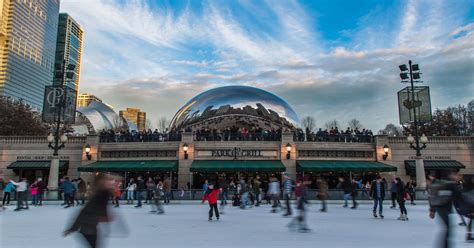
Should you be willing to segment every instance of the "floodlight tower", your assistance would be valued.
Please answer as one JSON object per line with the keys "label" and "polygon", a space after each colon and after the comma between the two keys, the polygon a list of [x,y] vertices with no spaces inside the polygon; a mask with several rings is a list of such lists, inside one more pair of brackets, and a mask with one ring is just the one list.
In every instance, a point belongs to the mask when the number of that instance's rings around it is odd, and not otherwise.
{"label": "floodlight tower", "polygon": [[[416,100],[415,99],[415,91],[414,82],[420,82],[421,74],[420,69],[418,64],[412,64],[412,60],[409,60],[409,67],[405,64],[400,65],[399,68],[401,72],[400,74],[401,82],[406,83],[410,82],[411,94],[411,101],[410,98],[410,94],[408,94],[408,105],[406,107],[413,111],[414,137],[411,133],[407,138],[407,140],[410,145],[410,148],[415,150],[416,152],[415,160],[416,164],[416,178],[417,188],[422,189],[426,189],[426,182],[424,165],[421,153],[421,150],[426,148],[426,144],[428,143],[428,138],[424,134],[420,137],[418,133],[419,124],[416,109],[421,106],[421,102]],[[419,146],[421,142],[422,146]]]}

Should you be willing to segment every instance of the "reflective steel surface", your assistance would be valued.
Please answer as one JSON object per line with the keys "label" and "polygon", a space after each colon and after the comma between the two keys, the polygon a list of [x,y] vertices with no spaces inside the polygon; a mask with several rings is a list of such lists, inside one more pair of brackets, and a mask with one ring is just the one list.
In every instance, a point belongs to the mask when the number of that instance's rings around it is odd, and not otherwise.
{"label": "reflective steel surface", "polygon": [[112,108],[103,103],[95,101],[92,101],[89,105],[85,107],[81,107],[77,109],[78,115],[78,119],[73,127],[73,129],[75,125],[87,125],[90,133],[97,133],[103,130],[113,129],[113,128],[121,125],[122,124],[127,128],[129,128],[128,123],[121,118],[119,116]]}
{"label": "reflective steel surface", "polygon": [[245,86],[225,86],[206,91],[196,96],[189,101],[176,113],[171,122],[170,128],[184,129],[189,128],[196,129],[201,127],[223,129],[234,125],[238,127],[246,127],[259,126],[263,128],[284,128],[291,129],[300,127],[299,117],[286,101],[275,95],[261,89]]}

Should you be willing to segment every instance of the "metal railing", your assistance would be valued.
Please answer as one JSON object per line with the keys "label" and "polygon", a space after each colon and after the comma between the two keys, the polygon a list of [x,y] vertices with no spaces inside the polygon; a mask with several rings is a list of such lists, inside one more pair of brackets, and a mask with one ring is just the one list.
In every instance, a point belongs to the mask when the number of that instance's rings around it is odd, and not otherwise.
{"label": "metal railing", "polygon": [[[0,144],[46,144],[48,143],[47,138],[46,136],[0,136]],[[67,144],[81,144],[85,143],[86,139],[86,136],[68,136],[68,139]]]}
{"label": "metal railing", "polygon": [[[426,144],[473,144],[474,141],[474,137],[468,136],[432,136],[428,137],[428,143]],[[403,136],[399,136],[401,137],[387,137],[390,144],[408,144],[407,137]]]}
{"label": "metal railing", "polygon": [[[201,200],[204,194],[204,190],[198,189],[194,189],[190,190],[172,190],[171,193],[171,200]],[[344,191],[336,189],[331,189],[327,191],[327,200],[344,200]],[[43,201],[56,201],[65,199],[59,194],[54,194],[58,191],[49,190],[44,193],[43,197]],[[369,194],[370,193],[362,190],[358,190],[356,200],[370,200]],[[416,195],[416,200],[428,200],[428,194],[423,190],[417,190]],[[318,191],[314,189],[308,189],[308,200],[318,200]],[[228,191],[228,196],[227,200],[232,202],[232,198],[236,192],[233,190]],[[391,192],[386,190],[385,196],[385,200],[391,200]],[[126,190],[123,190],[121,200],[126,200],[127,194]],[[16,196],[15,192],[11,192],[11,201],[16,201]],[[143,200],[146,200],[147,196],[147,191],[143,191]],[[32,197],[29,192],[27,198],[30,204]],[[138,199],[135,191],[134,200]],[[266,196],[262,195],[262,201],[265,201],[265,197]],[[54,195],[55,197],[53,200],[49,195]],[[294,194],[291,199],[295,199]],[[280,199],[284,199],[281,196]]]}

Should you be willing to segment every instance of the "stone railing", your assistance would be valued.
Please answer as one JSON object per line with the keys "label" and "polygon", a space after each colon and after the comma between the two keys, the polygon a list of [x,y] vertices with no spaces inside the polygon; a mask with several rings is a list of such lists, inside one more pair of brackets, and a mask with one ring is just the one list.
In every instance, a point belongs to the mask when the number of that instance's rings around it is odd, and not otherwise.
{"label": "stone railing", "polygon": [[[47,137],[45,136],[0,136],[0,144],[47,144]],[[68,144],[81,144],[85,143],[86,140],[86,136],[68,136]]]}
{"label": "stone railing", "polygon": [[[466,136],[432,136],[428,137],[428,144],[473,144],[474,137]],[[403,136],[399,137],[387,137],[389,141],[390,144],[408,144],[407,137]]]}

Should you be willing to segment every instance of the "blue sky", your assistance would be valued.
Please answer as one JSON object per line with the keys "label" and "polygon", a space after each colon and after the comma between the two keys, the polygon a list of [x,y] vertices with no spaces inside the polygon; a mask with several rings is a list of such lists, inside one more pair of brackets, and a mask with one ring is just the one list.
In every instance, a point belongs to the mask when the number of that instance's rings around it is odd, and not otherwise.
{"label": "blue sky", "polygon": [[431,0],[359,0],[277,1],[223,0],[217,1],[63,0],[60,11],[69,13],[84,27],[85,35],[80,91],[95,94],[118,110],[127,107],[139,107],[146,111],[153,124],[163,115],[169,119],[188,99],[204,90],[225,85],[250,85],[270,91],[285,99],[301,117],[314,116],[320,128],[329,120],[337,119],[343,128],[349,119],[358,118],[366,128],[377,131],[389,123],[398,123],[396,92],[404,87],[399,82],[398,65],[412,59],[422,67],[424,84],[431,87],[433,109],[456,104],[466,104],[474,98],[474,1],[466,0],[453,1]]}

